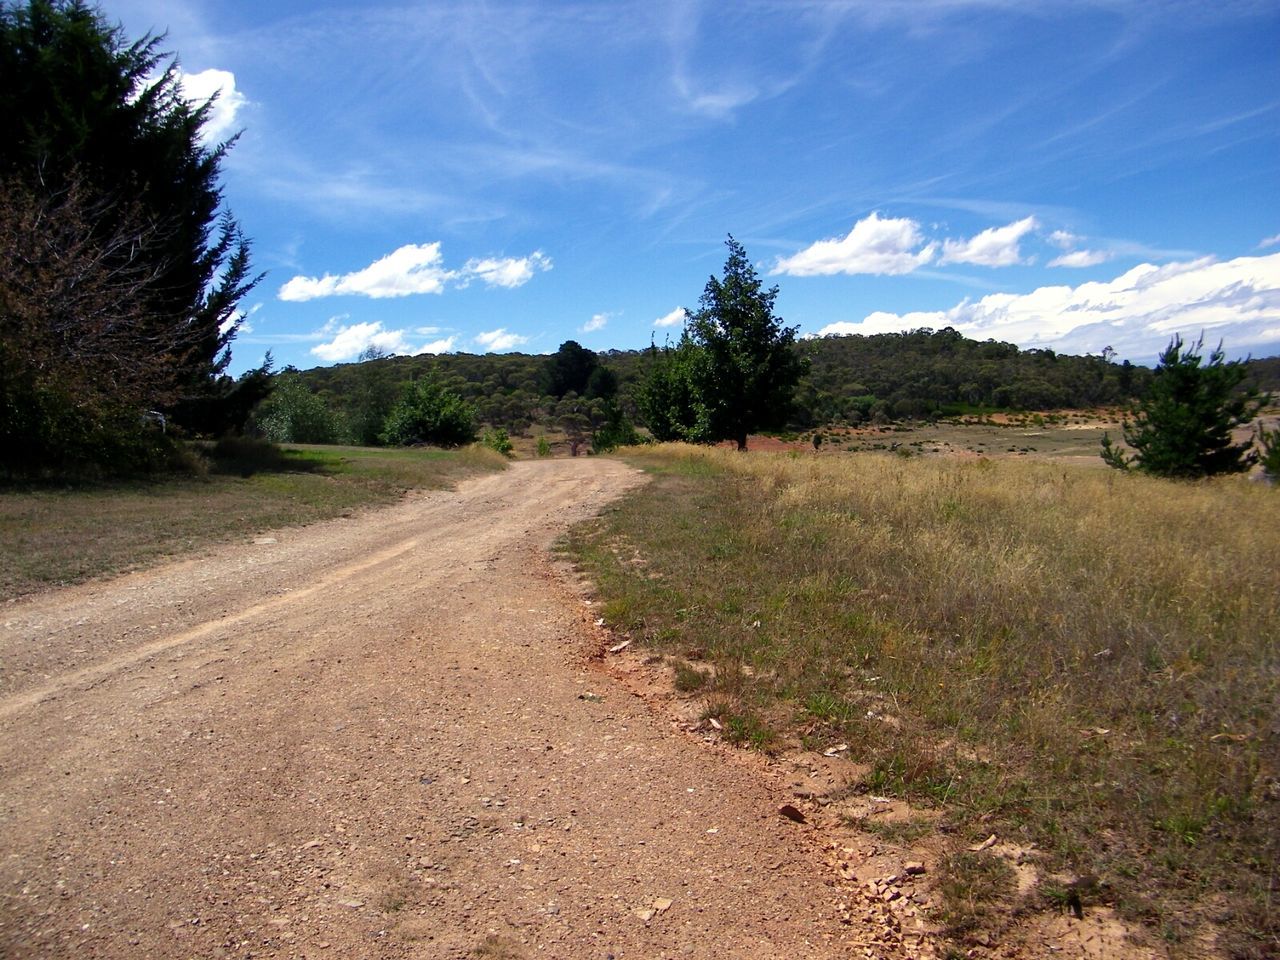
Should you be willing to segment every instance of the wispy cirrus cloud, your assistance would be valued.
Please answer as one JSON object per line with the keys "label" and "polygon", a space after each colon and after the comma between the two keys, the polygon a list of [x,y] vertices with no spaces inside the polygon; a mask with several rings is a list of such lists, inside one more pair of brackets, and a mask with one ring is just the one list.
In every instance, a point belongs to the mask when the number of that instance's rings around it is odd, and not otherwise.
{"label": "wispy cirrus cloud", "polygon": [[1069,352],[1098,352],[1110,345],[1121,355],[1137,359],[1154,358],[1176,332],[1193,339],[1203,331],[1212,338],[1223,338],[1234,353],[1280,346],[1280,253],[1276,254],[1219,261],[1209,257],[1160,265],[1142,264],[1109,281],[1042,287],[1025,294],[992,294],[975,301],[965,300],[948,310],[904,313],[873,312],[857,323],[843,322],[826,325],[817,334],[872,334],[928,327],[938,329],[949,326],[974,339],[997,338],[1027,347],[1049,347]]}
{"label": "wispy cirrus cloud", "polygon": [[794,255],[779,260],[771,273],[795,276],[823,276],[841,274],[868,274],[897,275],[909,273],[932,261],[937,248],[936,244],[930,243],[922,247],[925,238],[917,221],[907,218],[881,218],[876,211],[856,222],[846,237],[817,241]]}
{"label": "wispy cirrus cloud", "polygon": [[470,260],[459,270],[450,270],[444,266],[441,243],[437,242],[405,245],[360,270],[340,275],[325,274],[321,277],[294,276],[279,289],[278,298],[285,301],[301,302],[337,295],[363,296],[375,299],[401,297],[420,294],[440,294],[450,285],[463,288],[476,279],[491,287],[516,288],[527,282],[538,272],[552,269],[552,260],[539,250],[522,258],[491,258]]}

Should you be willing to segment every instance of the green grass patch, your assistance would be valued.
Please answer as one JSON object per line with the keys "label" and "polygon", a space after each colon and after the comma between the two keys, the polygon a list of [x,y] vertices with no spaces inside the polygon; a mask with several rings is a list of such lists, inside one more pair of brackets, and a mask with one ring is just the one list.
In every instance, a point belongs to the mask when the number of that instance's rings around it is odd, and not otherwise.
{"label": "green grass patch", "polygon": [[7,547],[0,555],[0,597],[8,599],[34,591],[144,566],[212,543],[239,539],[267,529],[305,524],[396,500],[409,490],[443,488],[472,473],[502,467],[503,458],[491,451],[469,449],[462,451],[291,446],[283,448],[242,442],[207,447],[201,452],[206,475],[58,489],[47,487],[0,490],[0,538]]}
{"label": "green grass patch", "polygon": [[[946,808],[947,821],[1035,841],[1053,869],[1108,878],[1122,913],[1158,927],[1172,916],[1221,921],[1221,941],[1239,956],[1263,955],[1277,946],[1280,845],[1280,547],[1280,495],[1240,477],[1187,485],[1062,462],[849,455],[791,457],[661,446],[633,458],[656,477],[605,516],[573,530],[569,547],[631,636],[662,651],[710,665],[702,691],[732,739],[764,749],[837,737],[851,745],[850,758],[869,765],[868,789]],[[1209,907],[1211,890],[1233,906],[1227,911]]]}

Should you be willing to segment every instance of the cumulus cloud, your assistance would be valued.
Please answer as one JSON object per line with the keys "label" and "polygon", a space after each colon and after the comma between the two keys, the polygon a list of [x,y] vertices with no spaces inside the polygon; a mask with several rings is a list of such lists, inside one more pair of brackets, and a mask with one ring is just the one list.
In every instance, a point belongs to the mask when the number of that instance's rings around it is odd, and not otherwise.
{"label": "cumulus cloud", "polygon": [[868,274],[897,275],[909,273],[932,261],[937,246],[931,243],[918,250],[924,239],[918,222],[908,218],[882,218],[874,212],[867,217],[857,222],[844,238],[820,240],[791,257],[779,259],[772,273],[796,276],[811,276],[845,274]]}
{"label": "cumulus cloud", "polygon": [[376,347],[389,353],[410,353],[411,349],[405,340],[403,330],[386,330],[380,322],[375,321],[332,327],[327,331],[332,338],[311,348],[310,353],[323,360],[331,362],[353,359],[369,347]]}
{"label": "cumulus cloud", "polygon": [[[994,267],[1014,265],[1021,262],[1020,239],[1037,227],[1037,221],[1033,215],[1003,226],[985,229],[968,240],[944,240],[939,264],[962,263]],[[1059,231],[1064,236],[1068,236],[1065,232]]]}
{"label": "cumulus cloud", "polygon": [[320,278],[296,276],[283,285],[277,296],[284,301],[304,301],[341,294],[359,295],[377,299],[428,293],[441,293],[454,274],[444,268],[439,241],[427,244],[403,246],[361,270],[339,276],[328,274]]}
{"label": "cumulus cloud", "polygon": [[1082,249],[1076,249],[1082,244],[1082,238],[1065,230],[1056,230],[1048,235],[1047,241],[1065,252],[1047,263],[1049,267],[1059,267],[1082,268],[1096,265],[1111,259],[1111,254],[1105,251]]}
{"label": "cumulus cloud", "polygon": [[462,271],[462,280],[464,284],[472,278],[479,279],[487,285],[508,288],[516,288],[526,283],[538,272],[544,272],[553,268],[552,260],[541,251],[535,251],[528,256],[521,258],[500,258],[472,259],[467,262]]}
{"label": "cumulus cloud", "polygon": [[512,333],[503,328],[499,328],[492,331],[482,332],[476,335],[475,342],[487,352],[494,352],[512,349],[530,342],[528,337]]}
{"label": "cumulus cloud", "polygon": [[602,329],[607,325],[610,315],[606,313],[597,313],[590,318],[579,330],[583,333],[589,333],[596,332]]}
{"label": "cumulus cloud", "polygon": [[1076,250],[1061,255],[1048,262],[1048,267],[1069,267],[1080,268],[1092,266],[1102,263],[1110,259],[1110,255],[1105,251],[1085,250]]}
{"label": "cumulus cloud", "polygon": [[457,336],[450,336],[448,337],[431,341],[417,348],[414,352],[415,355],[448,353],[453,350],[457,341]]}
{"label": "cumulus cloud", "polygon": [[370,347],[374,347],[388,354],[436,354],[453,350],[458,337],[452,336],[416,346],[411,340],[409,331],[387,328],[379,321],[346,324],[340,323],[345,317],[332,319],[320,330],[309,337],[321,341],[311,348],[310,353],[322,360],[333,362],[353,360]]}
{"label": "cumulus cloud", "polygon": [[336,295],[358,295],[376,299],[425,294],[441,294],[449,284],[464,288],[473,280],[479,280],[491,287],[515,288],[524,284],[538,272],[552,269],[551,259],[538,250],[524,258],[490,258],[468,260],[461,270],[451,270],[444,267],[441,243],[437,242],[405,245],[360,270],[341,275],[326,274],[322,277],[295,276],[283,285],[278,294],[280,300],[300,302]]}
{"label": "cumulus cloud", "polygon": [[201,130],[201,139],[207,143],[219,143],[237,132],[237,116],[248,100],[237,88],[234,74],[228,70],[208,69],[200,72],[189,74],[179,70],[177,74],[177,81],[184,98],[199,105],[216,96],[205,124]]}
{"label": "cumulus cloud", "polygon": [[678,307],[654,321],[654,326],[662,328],[673,327],[682,324],[686,321],[688,314],[684,307]]}
{"label": "cumulus cloud", "polygon": [[1232,352],[1273,351],[1280,345],[1280,255],[1244,257],[1222,262],[1207,258],[1161,265],[1141,264],[1111,281],[1042,287],[1026,294],[993,294],[974,302],[966,300],[948,310],[899,314],[874,311],[860,323],[840,322],[823,328],[818,335],[894,332],[925,327],[937,329],[949,326],[973,338],[1011,341],[1025,347],[1048,347],[1070,353],[1099,352],[1110,344],[1120,355],[1142,360],[1156,356],[1176,332],[1193,339],[1203,331],[1208,339],[1223,339]]}

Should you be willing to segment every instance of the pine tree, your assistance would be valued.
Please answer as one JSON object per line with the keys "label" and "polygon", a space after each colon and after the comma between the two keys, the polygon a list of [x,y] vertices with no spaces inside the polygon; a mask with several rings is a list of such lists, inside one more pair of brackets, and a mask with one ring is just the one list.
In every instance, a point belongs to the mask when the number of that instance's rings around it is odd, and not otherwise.
{"label": "pine tree", "polygon": [[1161,476],[1189,479],[1247,470],[1256,459],[1251,440],[1235,443],[1230,431],[1250,421],[1261,405],[1255,390],[1239,389],[1247,373],[1242,361],[1226,362],[1221,344],[1203,360],[1203,336],[1194,344],[1186,347],[1178,334],[1161,355],[1147,395],[1134,410],[1134,420],[1123,424],[1124,441],[1135,451],[1131,457],[1115,446],[1109,435],[1103,435],[1101,456],[1107,464],[1120,469],[1130,469]]}
{"label": "pine tree", "polygon": [[730,235],[726,242],[729,252],[721,278],[710,277],[696,309],[689,318],[686,333],[692,348],[689,376],[700,408],[698,419],[708,440],[734,439],[739,450],[746,450],[749,432],[783,426],[791,410],[795,388],[805,368],[795,349],[796,327],[786,327],[773,310],[779,288],[764,289],[741,244]]}
{"label": "pine tree", "polygon": [[120,368],[159,363],[167,377],[140,403],[167,411],[172,419],[202,432],[226,429],[231,411],[246,407],[233,396],[238,386],[223,374],[230,360],[229,346],[239,326],[238,304],[259,279],[252,275],[248,242],[222,203],[219,166],[233,141],[208,146],[200,139],[213,103],[192,104],[182,96],[177,63],[160,50],[164,38],[147,35],[132,43],[96,9],[79,0],[31,0],[27,3],[0,3],[0,116],[5,117],[5,135],[0,138],[0,179],[35,204],[60,208],[75,196],[84,231],[70,242],[91,251],[86,260],[105,278],[131,278],[132,349],[119,350]]}

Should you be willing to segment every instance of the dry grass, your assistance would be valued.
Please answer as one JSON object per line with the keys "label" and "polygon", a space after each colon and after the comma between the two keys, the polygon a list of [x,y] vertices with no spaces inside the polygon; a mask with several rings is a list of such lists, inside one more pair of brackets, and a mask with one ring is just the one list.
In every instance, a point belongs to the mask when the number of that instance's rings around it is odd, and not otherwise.
{"label": "dry grass", "polygon": [[659,478],[603,520],[577,530],[572,547],[596,580],[614,624],[675,654],[713,667],[704,693],[745,742],[766,745],[785,735],[824,745],[839,737],[874,767],[867,788],[945,805],[951,825],[985,834],[994,829],[1040,844],[1053,867],[1103,876],[1108,898],[1176,943],[1205,918],[1220,924],[1235,956],[1263,956],[1277,949],[1276,865],[1280,860],[1280,535],[1280,492],[1246,480],[1183,484],[1055,463],[876,456],[752,455],[671,446],[639,456]]}
{"label": "dry grass", "polygon": [[0,491],[0,539],[6,546],[0,557],[0,598],[7,599],[47,587],[77,582],[96,576],[135,568],[215,542],[237,539],[263,530],[312,522],[397,499],[412,488],[441,488],[471,473],[504,466],[501,456],[480,448],[456,452],[299,446],[287,448],[283,460],[248,457],[214,466],[208,476],[64,489],[38,488]]}

